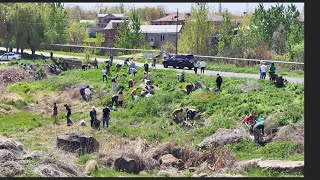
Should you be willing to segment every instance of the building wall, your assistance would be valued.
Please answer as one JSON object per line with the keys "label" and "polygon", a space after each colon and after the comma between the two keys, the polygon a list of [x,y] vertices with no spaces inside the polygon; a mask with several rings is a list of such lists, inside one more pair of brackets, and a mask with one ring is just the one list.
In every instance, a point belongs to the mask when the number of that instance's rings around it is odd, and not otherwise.
{"label": "building wall", "polygon": [[114,39],[117,34],[117,29],[106,29],[105,32],[105,38],[104,47],[114,47]]}
{"label": "building wall", "polygon": [[[176,33],[146,33],[145,35],[144,33],[145,39],[145,41],[149,44],[151,40],[149,39],[153,38],[153,47],[158,48],[160,47],[167,42],[171,42],[174,46],[176,43]],[[164,35],[164,40],[162,41],[161,39],[161,35]],[[178,39],[180,36],[180,32],[178,35]]]}

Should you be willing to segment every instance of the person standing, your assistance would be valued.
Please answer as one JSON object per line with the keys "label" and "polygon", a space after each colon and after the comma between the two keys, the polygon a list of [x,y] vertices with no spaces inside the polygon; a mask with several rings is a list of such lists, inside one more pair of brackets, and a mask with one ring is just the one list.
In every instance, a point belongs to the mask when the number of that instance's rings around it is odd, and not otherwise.
{"label": "person standing", "polygon": [[67,104],[65,104],[64,107],[66,107],[67,115],[66,119],[67,117],[67,126],[71,126],[73,124],[71,120],[70,121],[71,111],[71,106]]}
{"label": "person standing", "polygon": [[98,68],[98,62],[96,58],[95,58],[93,62],[93,64],[96,68],[97,70]]}
{"label": "person standing", "polygon": [[86,100],[85,93],[84,92],[86,88],[87,87],[81,87],[80,89],[80,93],[82,97],[83,100]]}
{"label": "person standing", "polygon": [[145,61],[144,66],[144,67],[145,72],[149,72],[148,71],[149,66],[147,61]]}
{"label": "person standing", "polygon": [[93,124],[96,119],[97,119],[97,114],[94,106],[92,106],[92,109],[89,114],[91,119],[90,118],[91,125],[91,129],[93,126]]}
{"label": "person standing", "polygon": [[84,91],[86,99],[86,101],[91,101],[91,93],[92,93],[89,86],[88,85]]}
{"label": "person standing", "polygon": [[266,69],[267,67],[263,61],[262,64],[260,66],[260,70],[261,74],[260,79],[265,79],[266,75]]}
{"label": "person standing", "polygon": [[117,77],[111,79],[112,84],[112,88],[115,93],[117,90],[117,80],[116,82]]}
{"label": "person standing", "polygon": [[110,66],[112,66],[113,60],[113,56],[111,52],[110,54]]}
{"label": "person standing", "polygon": [[221,76],[218,74],[217,75],[216,82],[217,88],[220,92],[221,85],[223,81]]}
{"label": "person standing", "polygon": [[198,64],[197,66],[197,61],[195,60],[193,64],[194,68],[195,75],[196,73],[197,75],[197,70]]}
{"label": "person standing", "polygon": [[111,111],[109,107],[105,107],[103,110],[103,128],[106,123],[106,128],[108,128],[109,124],[110,117],[110,113]]}
{"label": "person standing", "polygon": [[269,69],[269,74],[271,78],[272,74],[275,74],[276,67],[275,67],[274,63],[271,63],[271,65]]}
{"label": "person standing", "polygon": [[123,107],[124,96],[123,93],[122,88],[118,93],[118,100],[119,106]]}
{"label": "person standing", "polygon": [[204,60],[202,59],[200,63],[201,73],[204,74],[205,66],[206,64]]}
{"label": "person standing", "polygon": [[57,124],[57,117],[58,111],[58,107],[56,102],[54,102],[53,109],[53,115],[52,115],[54,119],[54,123]]}
{"label": "person standing", "polygon": [[105,79],[107,82],[107,76],[106,78],[107,71],[105,66],[102,70],[102,75],[103,83]]}
{"label": "person standing", "polygon": [[258,144],[259,145],[263,145],[263,141],[264,129],[265,125],[264,118],[261,117],[260,116],[253,127],[254,142]]}
{"label": "person standing", "polygon": [[156,57],[153,56],[152,59],[152,67],[156,68]]}

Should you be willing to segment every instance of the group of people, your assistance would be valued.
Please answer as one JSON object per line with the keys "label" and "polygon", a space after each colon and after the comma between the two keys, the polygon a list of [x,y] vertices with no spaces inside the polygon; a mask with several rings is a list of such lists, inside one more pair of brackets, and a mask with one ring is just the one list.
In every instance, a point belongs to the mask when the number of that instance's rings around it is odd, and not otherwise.
{"label": "group of people", "polygon": [[[264,79],[266,78],[267,66],[263,60],[260,64],[260,79]],[[272,74],[275,74],[276,68],[274,64],[275,63],[271,63],[271,65],[269,69],[269,75],[271,78]]]}
{"label": "group of people", "polygon": [[[204,60],[202,59],[200,62],[200,70],[201,72],[200,73],[204,74],[204,72],[206,64]],[[197,60],[194,60],[193,67],[194,65],[194,70],[195,74],[197,74],[198,64],[197,65]]]}
{"label": "group of people", "polygon": [[242,121],[245,125],[247,129],[248,129],[250,134],[253,134],[254,138],[254,142],[258,144],[259,145],[263,146],[264,144],[263,136],[264,136],[265,121],[263,117],[261,115],[260,117],[256,119],[256,114],[257,113],[253,112],[248,115],[245,116],[245,117]]}
{"label": "group of people", "polygon": [[91,96],[92,92],[90,86],[85,86],[87,87],[81,87],[80,90],[80,94],[83,100],[87,101],[91,101]]}

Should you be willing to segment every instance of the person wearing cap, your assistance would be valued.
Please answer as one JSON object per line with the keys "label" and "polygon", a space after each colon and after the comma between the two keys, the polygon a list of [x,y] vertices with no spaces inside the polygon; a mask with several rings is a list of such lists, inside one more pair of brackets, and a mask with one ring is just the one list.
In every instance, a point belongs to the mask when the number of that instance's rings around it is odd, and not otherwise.
{"label": "person wearing cap", "polygon": [[92,106],[92,109],[89,114],[91,119],[90,122],[91,120],[91,129],[93,126],[93,124],[97,117],[96,111],[94,106]]}
{"label": "person wearing cap", "polygon": [[106,123],[106,128],[108,128],[109,124],[110,117],[110,113],[111,111],[109,107],[105,107],[103,110],[103,127],[104,127]]}
{"label": "person wearing cap", "polygon": [[258,144],[258,145],[262,145],[263,141],[264,130],[265,124],[264,118],[260,116],[253,127],[254,142]]}

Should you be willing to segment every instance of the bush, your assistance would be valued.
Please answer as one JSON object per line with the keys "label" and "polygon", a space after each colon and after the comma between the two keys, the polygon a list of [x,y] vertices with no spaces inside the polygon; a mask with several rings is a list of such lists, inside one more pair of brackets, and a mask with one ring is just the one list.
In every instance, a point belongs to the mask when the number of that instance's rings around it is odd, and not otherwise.
{"label": "bush", "polygon": [[292,61],[304,62],[304,42],[302,42],[302,43],[294,45],[291,50],[290,52],[291,58],[292,59],[294,60]]}

